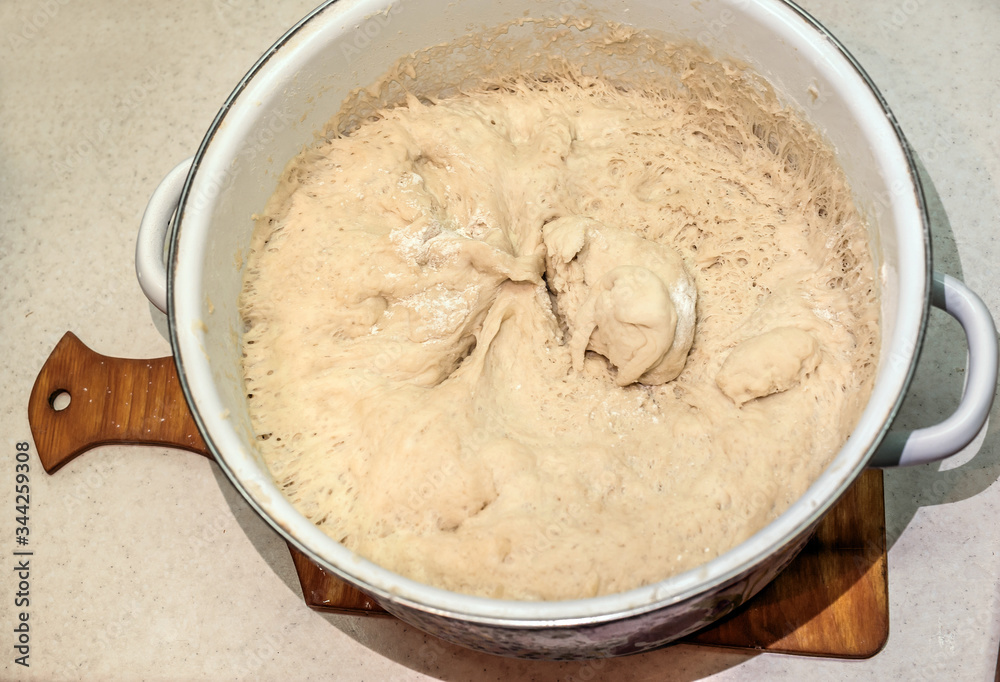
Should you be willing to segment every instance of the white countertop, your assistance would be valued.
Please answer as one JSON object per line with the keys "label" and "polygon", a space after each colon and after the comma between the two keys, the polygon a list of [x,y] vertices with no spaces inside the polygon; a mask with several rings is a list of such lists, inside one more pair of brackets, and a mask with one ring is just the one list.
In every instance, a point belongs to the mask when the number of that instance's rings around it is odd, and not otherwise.
{"label": "white countertop", "polygon": [[[844,661],[739,652],[683,645],[599,665],[514,661],[465,651],[392,620],[320,615],[304,607],[286,546],[241,500],[215,465],[197,456],[157,447],[105,447],[85,454],[49,478],[33,458],[31,484],[30,669],[15,664],[16,591],[14,473],[16,443],[31,440],[25,407],[34,377],[63,332],[71,330],[98,352],[127,358],[169,355],[164,317],[150,308],[134,279],[133,258],[136,230],[150,191],[175,163],[193,153],[221,103],[258,55],[311,8],[315,0],[202,0],[140,3],[121,0],[5,0],[0,6],[0,352],[4,359],[0,400],[0,613],[0,678],[34,680],[417,679],[669,679],[992,680],[1000,638],[1000,448],[994,427],[956,462],[886,473],[891,635],[885,649],[867,661]],[[902,0],[889,2],[805,0],[801,3],[847,45],[880,87],[922,163],[934,221],[935,268],[965,280],[1000,319],[1000,5],[994,0]],[[935,311],[919,371],[900,420],[913,427],[941,419],[957,402],[965,356],[963,336],[955,323]]]}

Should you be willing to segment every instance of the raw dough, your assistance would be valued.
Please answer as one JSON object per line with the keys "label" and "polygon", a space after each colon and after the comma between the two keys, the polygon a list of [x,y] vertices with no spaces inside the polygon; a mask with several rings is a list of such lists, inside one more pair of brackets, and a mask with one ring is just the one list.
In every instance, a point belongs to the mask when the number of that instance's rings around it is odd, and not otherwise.
{"label": "raw dough", "polygon": [[729,354],[716,376],[716,383],[723,392],[738,405],[794,387],[815,370],[820,360],[819,345],[813,336],[795,327],[779,327],[741,342]]}
{"label": "raw dough", "polygon": [[582,369],[585,351],[589,349],[607,357],[618,370],[615,380],[621,387],[637,381],[654,386],[674,379],[683,367],[694,338],[696,291],[694,281],[676,250],[666,245],[651,241],[617,228],[610,228],[590,218],[567,216],[549,222],[543,228],[543,240],[546,247],[548,283],[558,302],[558,309],[570,322],[572,333],[570,345],[574,368]]}
{"label": "raw dough", "polygon": [[[330,536],[388,569],[443,588],[500,599],[565,599],[623,591],[698,566],[749,537],[796,501],[842,445],[868,397],[878,349],[877,304],[866,232],[833,155],[817,135],[739,67],[673,48],[679,78],[652,88],[627,87],[567,66],[557,73],[512,76],[441,100],[410,99],[308,149],[292,162],[256,228],[242,296],[246,385],[261,452],[287,498]],[[753,377],[757,364],[769,369],[762,384]],[[793,344],[787,363],[772,351]]]}

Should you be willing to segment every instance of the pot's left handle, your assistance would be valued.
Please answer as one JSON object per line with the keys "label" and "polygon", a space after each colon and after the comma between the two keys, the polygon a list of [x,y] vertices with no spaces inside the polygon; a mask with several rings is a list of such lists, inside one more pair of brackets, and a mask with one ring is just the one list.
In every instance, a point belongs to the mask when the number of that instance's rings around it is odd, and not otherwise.
{"label": "pot's left handle", "polygon": [[932,280],[931,303],[957,319],[965,331],[968,348],[968,365],[966,373],[966,384],[960,404],[952,415],[939,424],[911,431],[895,431],[888,434],[873,455],[870,466],[879,467],[907,466],[938,461],[958,453],[973,441],[987,422],[997,388],[998,370],[998,347],[997,330],[990,312],[979,296],[957,279],[935,272]]}
{"label": "pot's left handle", "polygon": [[32,389],[28,405],[29,424],[39,458],[45,470],[51,474],[85,451],[103,444],[144,444],[176,447],[211,457],[184,399],[172,357],[149,359],[124,359],[100,355],[86,346],[72,332],[67,332],[49,356],[38,375]]}
{"label": "pot's left handle", "polygon": [[162,312],[167,313],[167,275],[163,255],[165,242],[171,220],[178,205],[181,193],[194,158],[189,158],[179,164],[169,172],[157,187],[151,196],[141,221],[137,240],[135,257],[137,277],[142,290],[151,303]]}

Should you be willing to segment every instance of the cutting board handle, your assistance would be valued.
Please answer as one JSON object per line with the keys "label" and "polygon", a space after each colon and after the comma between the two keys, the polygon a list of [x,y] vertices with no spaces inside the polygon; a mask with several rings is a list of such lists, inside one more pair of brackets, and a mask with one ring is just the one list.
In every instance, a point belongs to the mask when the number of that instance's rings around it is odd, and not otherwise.
{"label": "cutting board handle", "polygon": [[104,356],[93,351],[71,332],[67,332],[49,356],[38,375],[32,389],[28,406],[29,424],[39,458],[45,470],[51,474],[85,451],[104,444],[142,444],[176,447],[211,457],[183,397],[172,357],[149,359],[127,359]]}

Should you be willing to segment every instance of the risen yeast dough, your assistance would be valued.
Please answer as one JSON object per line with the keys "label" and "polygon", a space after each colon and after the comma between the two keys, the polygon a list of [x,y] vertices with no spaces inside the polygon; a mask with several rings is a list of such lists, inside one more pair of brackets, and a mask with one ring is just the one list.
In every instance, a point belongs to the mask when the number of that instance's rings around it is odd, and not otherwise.
{"label": "risen yeast dough", "polygon": [[844,442],[870,391],[878,342],[876,299],[865,230],[830,150],[763,86],[732,65],[701,61],[678,51],[676,81],[651,88],[622,88],[569,67],[544,77],[510,76],[438,101],[412,98],[306,150],[290,164],[254,235],[242,299],[246,385],[261,452],[288,499],[333,538],[389,569],[443,588],[499,598],[564,599],[621,591],[697,566],[750,536],[800,496]]}

